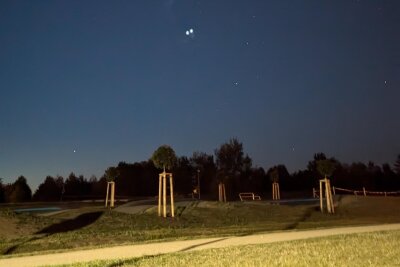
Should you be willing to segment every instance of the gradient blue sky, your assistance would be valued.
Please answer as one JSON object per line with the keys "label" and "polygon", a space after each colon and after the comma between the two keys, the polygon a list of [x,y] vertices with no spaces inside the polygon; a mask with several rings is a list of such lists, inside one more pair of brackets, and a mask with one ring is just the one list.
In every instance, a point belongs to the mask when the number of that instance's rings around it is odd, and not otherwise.
{"label": "gradient blue sky", "polygon": [[[14,181],[19,175],[25,175],[33,189],[48,175],[68,175],[71,171],[88,176],[101,176],[106,168],[121,161],[131,162],[147,160],[159,145],[169,144],[181,155],[189,156],[195,151],[213,153],[215,148],[232,137],[238,137],[256,165],[268,168],[277,163],[286,164],[290,172],[305,168],[313,153],[322,152],[346,162],[371,160],[379,164],[386,162],[393,163],[400,151],[400,1],[295,1],[291,0],[263,1],[88,1],[21,1],[1,0],[0,5],[0,175],[6,183]],[[194,36],[186,36],[185,31],[192,28]]]}

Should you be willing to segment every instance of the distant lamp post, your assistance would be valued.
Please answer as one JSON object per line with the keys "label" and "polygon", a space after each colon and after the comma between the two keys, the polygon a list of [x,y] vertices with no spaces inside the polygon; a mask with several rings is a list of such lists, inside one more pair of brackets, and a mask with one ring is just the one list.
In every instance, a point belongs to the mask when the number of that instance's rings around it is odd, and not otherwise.
{"label": "distant lamp post", "polygon": [[198,198],[200,201],[200,171],[198,168],[197,173],[197,179],[198,193]]}

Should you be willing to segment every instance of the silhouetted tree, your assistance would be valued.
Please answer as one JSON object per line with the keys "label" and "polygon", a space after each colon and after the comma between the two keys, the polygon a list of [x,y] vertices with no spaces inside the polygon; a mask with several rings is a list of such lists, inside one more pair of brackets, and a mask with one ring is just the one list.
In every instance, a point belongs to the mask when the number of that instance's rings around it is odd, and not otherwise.
{"label": "silhouetted tree", "polygon": [[58,183],[56,179],[50,176],[47,176],[42,184],[40,184],[38,188],[34,194],[33,197],[34,200],[45,201],[54,201],[59,200],[61,199],[62,191],[62,184]]}
{"label": "silhouetted tree", "polygon": [[174,168],[174,190],[176,193],[185,195],[191,192],[192,190],[192,178],[194,171],[192,166],[190,163],[189,159],[186,157],[179,157],[176,162],[178,162],[177,163]]}
{"label": "silhouetted tree", "polygon": [[244,160],[243,145],[236,138],[232,138],[229,142],[221,145],[220,148],[215,150],[216,161],[217,169],[217,176],[218,180],[224,183],[227,189],[227,194],[232,196],[237,192],[239,188],[235,188],[236,183],[235,182],[242,172],[244,165]]}
{"label": "silhouetted tree", "polygon": [[3,181],[2,183],[3,179],[1,177],[0,179],[0,203],[5,202],[5,195]]}
{"label": "silhouetted tree", "polygon": [[[216,166],[214,161],[214,157],[203,152],[194,152],[190,160],[194,173],[191,175],[199,175],[201,188],[200,189],[202,195],[211,195],[215,196],[216,192],[215,188],[217,188],[217,184],[216,175],[217,171]],[[198,170],[201,172],[197,173],[197,171]]]}
{"label": "silhouetted tree", "polygon": [[81,195],[80,192],[80,182],[77,176],[72,172],[71,172],[67,179],[66,179],[64,184],[65,192],[65,196],[71,197],[75,198]]}
{"label": "silhouetted tree", "polygon": [[9,197],[9,201],[12,202],[23,202],[30,201],[32,196],[32,193],[30,188],[25,177],[21,176],[17,178],[17,180],[12,184],[11,188],[11,192]]}

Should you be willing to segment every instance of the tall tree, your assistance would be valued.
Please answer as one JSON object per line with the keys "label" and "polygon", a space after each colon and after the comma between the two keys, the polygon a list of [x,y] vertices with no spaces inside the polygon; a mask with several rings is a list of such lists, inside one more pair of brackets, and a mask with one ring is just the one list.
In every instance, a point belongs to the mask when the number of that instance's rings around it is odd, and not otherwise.
{"label": "tall tree", "polygon": [[209,155],[203,152],[194,152],[190,160],[192,166],[194,171],[193,175],[198,175],[200,182],[201,192],[203,196],[205,195],[216,194],[215,189],[217,186],[216,175],[217,171],[213,155]]}
{"label": "tall tree", "polygon": [[242,170],[244,161],[243,145],[236,138],[232,138],[229,142],[222,144],[219,149],[215,150],[216,163],[218,170],[218,175],[221,180],[229,179],[235,176],[239,175]]}
{"label": "tall tree", "polygon": [[33,196],[34,201],[35,200],[44,201],[52,201],[59,200],[61,199],[62,191],[62,185],[61,187],[59,183],[57,183],[56,179],[50,176],[47,176],[42,184],[41,183]]}
{"label": "tall tree", "polygon": [[215,151],[217,170],[217,178],[227,186],[231,186],[233,190],[230,190],[230,195],[232,196],[240,190],[237,187],[237,180],[240,176],[243,170],[244,164],[244,160],[243,145],[236,138],[232,138],[229,142],[223,144],[217,149]]}
{"label": "tall tree", "polygon": [[17,178],[17,179],[12,185],[12,190],[10,196],[10,202],[23,202],[30,201],[32,196],[32,192],[29,186],[25,177],[21,176]]}

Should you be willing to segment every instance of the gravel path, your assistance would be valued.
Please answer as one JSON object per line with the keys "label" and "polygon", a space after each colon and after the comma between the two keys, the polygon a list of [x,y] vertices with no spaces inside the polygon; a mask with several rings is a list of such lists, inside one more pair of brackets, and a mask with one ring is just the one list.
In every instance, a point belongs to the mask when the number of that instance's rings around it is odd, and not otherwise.
{"label": "gravel path", "polygon": [[167,242],[137,245],[118,246],[114,247],[85,250],[50,254],[0,259],[0,266],[10,267],[35,266],[49,265],[66,264],[99,260],[104,260],[130,258],[176,252],[199,250],[203,249],[252,244],[270,243],[274,242],[295,240],[343,234],[359,233],[389,230],[400,230],[400,223],[398,224],[388,224],[371,226],[349,227],[301,231],[292,231],[234,237],[209,238],[193,240]]}

